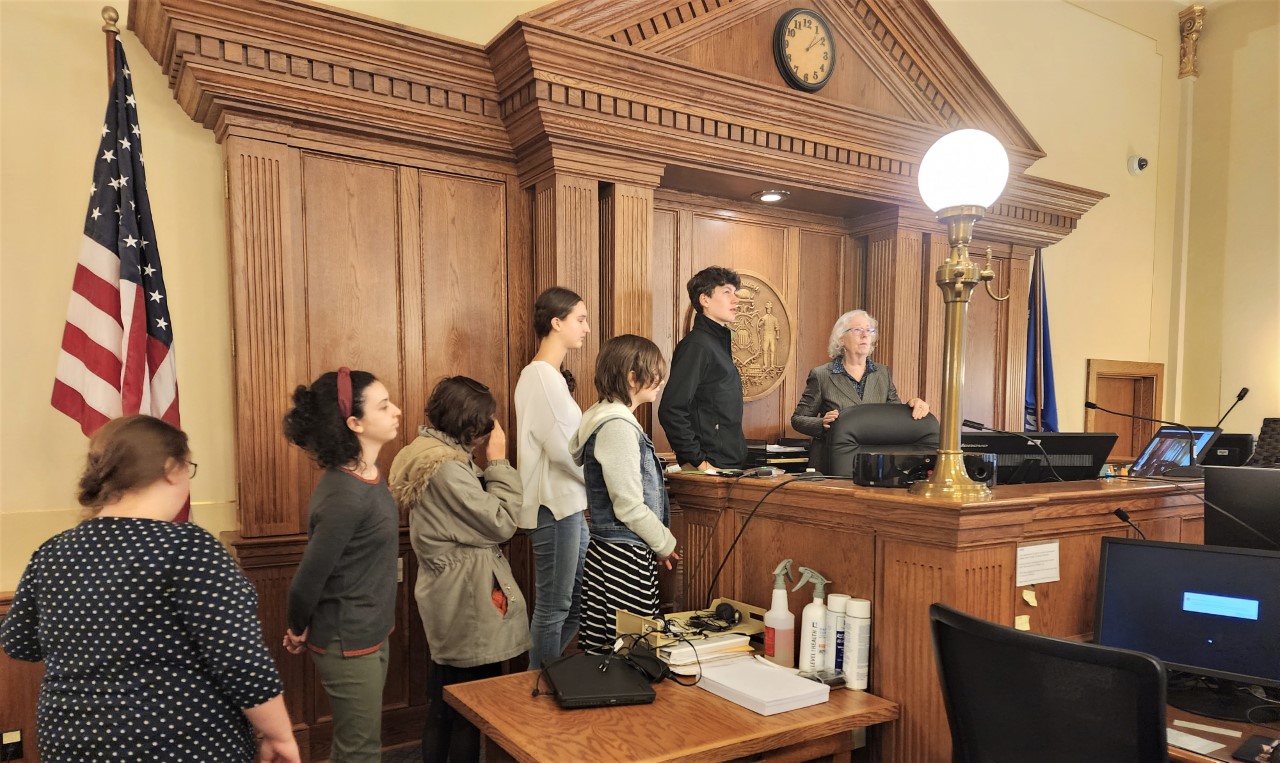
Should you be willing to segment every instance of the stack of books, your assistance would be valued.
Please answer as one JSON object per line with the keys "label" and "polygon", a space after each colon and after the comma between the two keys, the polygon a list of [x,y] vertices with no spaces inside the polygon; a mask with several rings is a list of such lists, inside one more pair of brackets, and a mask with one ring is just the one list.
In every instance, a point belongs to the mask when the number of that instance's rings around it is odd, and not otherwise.
{"label": "stack of books", "polygon": [[822,683],[803,678],[793,672],[752,659],[706,667],[697,685],[710,692],[762,715],[771,715],[823,703],[829,700],[830,687]]}

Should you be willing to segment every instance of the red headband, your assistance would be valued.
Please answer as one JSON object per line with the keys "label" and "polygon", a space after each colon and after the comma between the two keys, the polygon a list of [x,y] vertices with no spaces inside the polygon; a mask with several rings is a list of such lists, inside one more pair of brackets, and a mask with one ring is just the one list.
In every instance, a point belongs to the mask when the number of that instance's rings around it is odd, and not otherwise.
{"label": "red headband", "polygon": [[339,369],[337,373],[337,401],[344,420],[348,418],[352,415],[353,398],[351,376],[351,372],[349,368],[344,366]]}

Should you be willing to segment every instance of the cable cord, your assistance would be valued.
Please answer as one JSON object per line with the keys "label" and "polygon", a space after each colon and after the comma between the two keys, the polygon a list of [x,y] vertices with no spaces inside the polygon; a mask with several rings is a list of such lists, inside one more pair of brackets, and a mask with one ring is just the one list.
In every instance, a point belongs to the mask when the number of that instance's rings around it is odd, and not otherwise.
{"label": "cable cord", "polygon": [[[708,587],[705,598],[705,607],[710,607],[712,593],[723,569],[741,537],[758,510],[770,495],[781,488],[799,481],[813,481],[829,479],[832,477],[818,473],[805,473],[776,484],[763,494],[748,514],[721,561]],[[707,541],[708,547],[714,535],[714,525],[713,530]],[[719,516],[715,524],[719,524]],[[722,509],[721,514],[726,513]]]}

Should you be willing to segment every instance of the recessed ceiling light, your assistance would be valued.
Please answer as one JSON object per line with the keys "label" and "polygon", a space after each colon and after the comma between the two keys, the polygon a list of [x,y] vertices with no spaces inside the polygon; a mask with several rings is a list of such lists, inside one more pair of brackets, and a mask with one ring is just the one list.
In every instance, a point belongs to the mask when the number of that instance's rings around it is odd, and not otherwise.
{"label": "recessed ceiling light", "polygon": [[789,191],[769,189],[752,194],[752,199],[758,201],[765,203],[776,203],[782,201],[790,195]]}

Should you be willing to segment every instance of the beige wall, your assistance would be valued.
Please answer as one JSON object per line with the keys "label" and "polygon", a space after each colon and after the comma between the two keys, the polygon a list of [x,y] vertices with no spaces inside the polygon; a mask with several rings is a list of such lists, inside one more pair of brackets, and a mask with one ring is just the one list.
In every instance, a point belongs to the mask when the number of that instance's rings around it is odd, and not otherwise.
{"label": "beige wall", "polygon": [[1207,4],[1205,28],[1200,47],[1200,78],[1195,82],[1191,122],[1194,150],[1190,173],[1187,311],[1187,363],[1183,415],[1189,422],[1212,422],[1225,412],[1243,385],[1252,391],[1223,425],[1229,431],[1256,432],[1263,416],[1280,416],[1280,226],[1280,75],[1280,4],[1267,0],[1235,0]]}
{"label": "beige wall", "polygon": [[[1276,208],[1276,43],[1274,2],[1241,0],[1212,4],[1202,52],[1202,79],[1193,86],[1176,80],[1178,4],[1168,2],[935,0],[935,7],[1049,154],[1031,172],[1110,193],[1069,239],[1046,253],[1062,426],[1079,428],[1086,357],[1170,362],[1170,389],[1181,389],[1177,372],[1185,344],[1189,364],[1181,412],[1168,406],[1169,415],[1210,416],[1243,384],[1254,390],[1231,420],[1246,431],[1263,415],[1280,415],[1276,287],[1280,285],[1274,219]],[[74,484],[86,444],[76,425],[47,403],[83,219],[92,156],[106,99],[98,2],[0,2],[0,353],[0,590],[12,589],[31,552],[42,540],[75,522]],[[174,318],[184,419],[202,472],[192,487],[195,519],[216,533],[234,525],[228,299],[220,147],[178,109],[156,65],[128,32],[123,37],[139,101],[152,200]],[[346,2],[332,5],[483,43],[534,2]],[[1125,172],[1125,159],[1135,151],[1152,158],[1152,168],[1136,179]],[[1187,262],[1187,338],[1181,334],[1184,250]],[[1097,274],[1087,281],[1072,279],[1083,270]],[[1197,157],[1190,177],[1184,155]],[[1179,183],[1193,178],[1185,196]]]}

